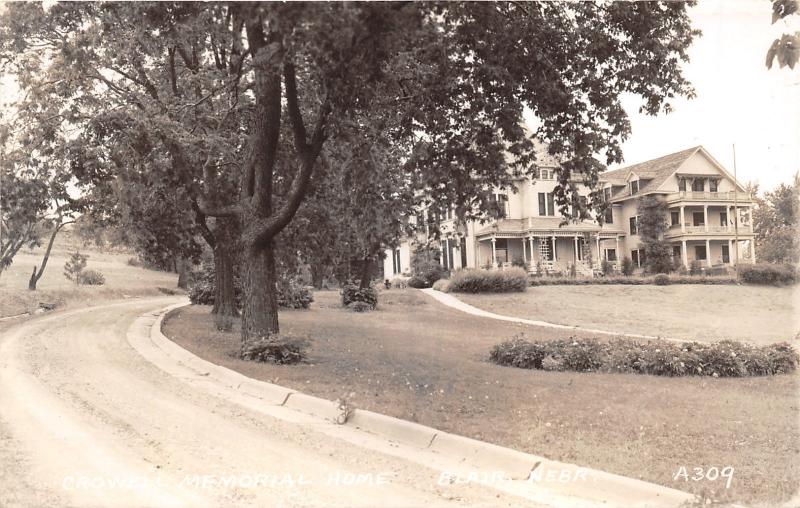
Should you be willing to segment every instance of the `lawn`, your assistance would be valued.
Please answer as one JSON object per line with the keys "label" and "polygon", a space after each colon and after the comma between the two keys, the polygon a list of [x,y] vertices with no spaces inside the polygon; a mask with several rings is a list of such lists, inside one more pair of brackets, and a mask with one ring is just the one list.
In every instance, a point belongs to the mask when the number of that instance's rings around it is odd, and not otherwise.
{"label": "lawn", "polygon": [[595,286],[551,286],[531,287],[524,293],[481,295],[453,294],[463,301],[479,308],[500,314],[561,324],[604,330],[705,341],[725,339],[748,341],[759,344],[786,341],[796,344],[800,341],[793,339],[800,331],[800,286],[786,287],[775,287],[740,285],[682,285],[660,286],[599,285]]}
{"label": "lawn", "polygon": [[[0,274],[0,318],[32,311],[38,308],[39,302],[54,303],[59,307],[80,305],[112,299],[159,294],[158,287],[175,289],[177,274],[149,270],[128,265],[127,261],[134,254],[122,252],[102,252],[90,246],[85,246],[67,230],[58,234],[43,276],[38,282],[36,292],[27,289],[29,279],[34,266],[40,266],[46,246],[41,246],[32,250],[23,249],[15,256],[11,265]],[[88,256],[87,269],[99,270],[105,276],[106,282],[103,286],[77,286],[63,275],[64,264],[75,249]]]}
{"label": "lawn", "polygon": [[[715,499],[772,505],[790,497],[800,480],[800,430],[798,426],[798,375],[743,379],[669,378],[635,375],[531,371],[497,366],[486,361],[491,346],[524,330],[531,339],[563,336],[563,332],[469,316],[443,306],[416,290],[392,290],[381,293],[379,310],[361,315],[340,308],[336,292],[317,292],[311,309],[281,312],[282,331],[311,338],[312,346],[308,363],[295,366],[260,364],[235,359],[239,332],[223,333],[214,331],[207,307],[187,307],[171,313],[164,325],[166,335],[198,355],[251,376],[331,399],[346,395],[359,407],[426,424],[437,428],[556,459],[593,467],[693,492],[713,493]],[[680,467],[734,467],[734,477],[729,490],[721,480],[700,482],[673,479]]]}

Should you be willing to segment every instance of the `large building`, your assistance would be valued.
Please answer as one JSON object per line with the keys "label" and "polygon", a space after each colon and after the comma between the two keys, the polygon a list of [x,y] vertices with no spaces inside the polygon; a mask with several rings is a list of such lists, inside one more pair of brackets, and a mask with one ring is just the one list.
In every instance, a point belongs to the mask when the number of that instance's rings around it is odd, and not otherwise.
{"label": "large building", "polygon": [[[639,197],[658,194],[669,206],[669,226],[664,236],[672,245],[675,260],[687,267],[695,260],[708,267],[755,261],[752,225],[752,199],[725,169],[703,148],[699,146],[638,164],[600,174],[600,183],[609,206],[602,225],[597,220],[564,221],[554,201],[553,191],[557,183],[555,175],[556,161],[551,158],[540,158],[538,178],[517,180],[515,192],[497,190],[497,198],[505,210],[499,219],[482,224],[474,220],[459,228],[452,212],[445,212],[439,224],[443,266],[450,268],[499,268],[523,263],[530,272],[566,272],[574,268],[578,274],[590,275],[599,270],[602,259],[611,262],[618,268],[622,258],[628,256],[638,268],[644,265],[644,257],[638,234],[637,210]],[[418,227],[416,236],[404,239],[396,250],[387,250],[383,270],[387,277],[408,272],[414,243],[429,240],[424,227]],[[580,194],[588,195],[589,189],[580,186]]]}

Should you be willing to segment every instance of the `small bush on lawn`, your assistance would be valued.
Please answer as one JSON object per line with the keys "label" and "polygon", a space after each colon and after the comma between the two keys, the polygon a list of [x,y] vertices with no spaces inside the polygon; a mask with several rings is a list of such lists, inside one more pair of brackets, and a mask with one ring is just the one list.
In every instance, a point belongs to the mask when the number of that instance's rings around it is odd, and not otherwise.
{"label": "small bush on lawn", "polygon": [[506,270],[484,270],[470,269],[460,270],[454,273],[450,279],[449,292],[478,293],[519,292],[525,291],[528,284],[528,278],[526,272],[520,268],[514,267]]}
{"label": "small bush on lawn", "polygon": [[697,276],[702,274],[703,273],[703,269],[702,262],[699,260],[692,260],[690,264],[689,271],[689,275],[693,276]]}
{"label": "small bush on lawn", "polygon": [[601,269],[604,276],[609,276],[613,275],[614,271],[614,267],[613,263],[607,260],[603,260],[601,264]]}
{"label": "small bush on lawn", "polygon": [[404,289],[408,287],[409,277],[399,276],[395,276],[391,281],[391,287],[395,289]]}
{"label": "small bush on lawn", "polygon": [[80,272],[80,283],[86,285],[105,285],[105,280],[104,275],[100,272],[95,270],[87,269]]}
{"label": "small bush on lawn", "polygon": [[626,256],[622,258],[621,271],[623,275],[628,276],[632,275],[634,271],[634,262],[628,257]]}
{"label": "small bush on lawn", "polygon": [[313,300],[313,292],[307,287],[294,280],[289,280],[278,283],[277,300],[279,307],[294,309],[308,309]]}
{"label": "small bush on lawn", "polygon": [[367,303],[360,301],[355,301],[346,306],[348,309],[358,313],[367,312],[374,309],[374,307]]}
{"label": "small bush on lawn", "polygon": [[[569,285],[640,285],[659,284],[655,277],[622,277],[618,276],[590,278],[586,277],[580,277],[574,278],[560,276],[562,277],[535,278],[530,281],[530,286]],[[666,284],[699,284],[712,285],[737,284],[737,279],[731,276],[700,277],[675,275],[669,276],[661,274],[668,278]]]}
{"label": "small bush on lawn", "polygon": [[661,285],[661,286],[670,284],[670,279],[668,275],[664,274],[658,274],[654,276],[653,281],[655,285]]}
{"label": "small bush on lawn", "polygon": [[787,264],[774,264],[762,263],[764,264],[742,265],[737,266],[737,275],[742,282],[753,284],[770,285],[777,286],[793,284],[797,282],[798,276],[797,270],[794,266]]}
{"label": "small bush on lawn", "polygon": [[431,287],[428,281],[419,276],[413,275],[408,281],[408,286],[412,288],[416,288],[418,289]]}
{"label": "small bush on lawn", "polygon": [[440,279],[433,284],[433,289],[437,291],[444,292],[449,292],[449,288],[450,282],[448,279]]}
{"label": "small bush on lawn", "polygon": [[787,342],[759,347],[730,340],[713,343],[651,341],[643,342],[627,339],[602,342],[596,339],[580,339],[554,340],[542,342],[530,342],[521,334],[510,340],[494,346],[490,352],[490,360],[496,364],[530,369],[575,371],[580,372],[609,372],[675,376],[697,375],[719,377],[739,377],[783,374],[795,371],[800,363],[800,356]]}
{"label": "small bush on lawn", "polygon": [[377,292],[373,287],[361,288],[357,284],[349,283],[342,287],[340,294],[342,303],[345,307],[354,302],[364,302],[374,309],[377,304]]}
{"label": "small bush on lawn", "polygon": [[295,364],[300,362],[305,359],[308,346],[308,342],[304,339],[277,335],[272,335],[256,341],[243,347],[241,354],[242,359],[266,363],[283,364]]}
{"label": "small bush on lawn", "polygon": [[512,266],[522,268],[526,268],[527,264],[523,257],[519,256],[514,256],[512,260]]}

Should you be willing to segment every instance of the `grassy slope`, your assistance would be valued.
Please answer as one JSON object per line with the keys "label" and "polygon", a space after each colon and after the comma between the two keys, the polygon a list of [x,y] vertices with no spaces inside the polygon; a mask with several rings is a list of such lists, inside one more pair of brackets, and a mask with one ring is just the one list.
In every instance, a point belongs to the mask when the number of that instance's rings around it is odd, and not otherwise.
{"label": "grassy slope", "polygon": [[800,286],[787,287],[686,285],[656,286],[550,286],[529,288],[525,293],[490,295],[476,295],[456,294],[458,298],[474,306],[500,314],[564,324],[612,331],[656,335],[691,340],[735,339],[752,341],[759,344],[791,340],[800,330]]}
{"label": "grassy slope", "polygon": [[[648,376],[543,372],[501,367],[486,362],[489,347],[523,330],[534,339],[561,336],[560,332],[471,317],[444,307],[412,289],[382,293],[380,310],[360,315],[340,309],[335,292],[318,292],[311,311],[282,311],[281,321],[284,332],[308,336],[314,344],[308,364],[290,367],[243,362],[232,357],[238,349],[238,334],[214,332],[207,307],[188,307],[172,314],[164,328],[166,334],[198,355],[251,376],[328,398],[350,395],[356,406],[419,422],[446,430],[556,459],[573,462],[693,492],[713,493],[714,498],[773,504],[789,497],[800,480],[800,433],[796,398],[800,375],[745,379],[669,378]],[[679,467],[735,467],[734,478],[730,490],[721,482],[672,481]]]}
{"label": "grassy slope", "polygon": [[[29,291],[27,287],[32,269],[41,263],[45,245],[31,250],[21,250],[15,257],[11,266],[0,274],[0,317],[4,317],[37,310],[39,302],[56,303],[58,307],[81,305],[96,301],[128,297],[159,294],[157,287],[175,288],[177,278],[175,274],[155,271],[129,266],[126,261],[133,255],[129,253],[116,253],[102,252],[83,246],[67,231],[62,231],[57,238],[45,271],[37,286],[37,291]],[[64,277],[63,268],[69,255],[77,249],[89,256],[86,268],[98,270],[104,274],[107,283],[102,286],[77,286]]]}

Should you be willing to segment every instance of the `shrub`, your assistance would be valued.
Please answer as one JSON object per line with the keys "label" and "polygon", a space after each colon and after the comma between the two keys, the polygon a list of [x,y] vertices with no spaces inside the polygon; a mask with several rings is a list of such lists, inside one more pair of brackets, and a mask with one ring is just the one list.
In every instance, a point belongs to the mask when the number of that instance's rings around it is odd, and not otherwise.
{"label": "shrub", "polygon": [[377,291],[372,287],[360,288],[359,285],[352,283],[348,283],[343,286],[340,293],[342,304],[346,306],[353,302],[359,301],[367,304],[374,309],[377,304]]}
{"label": "shrub", "polygon": [[277,298],[278,306],[283,308],[300,309],[308,309],[313,300],[313,294],[310,289],[294,280],[283,281],[279,284],[277,290]]}
{"label": "shrub", "polygon": [[361,313],[369,311],[374,309],[374,307],[365,302],[359,301],[355,301],[348,304],[347,308],[355,312]]}
{"label": "shrub", "polygon": [[526,268],[527,264],[522,256],[515,256],[512,260],[512,266],[516,267],[525,268]]}
{"label": "shrub", "polygon": [[670,278],[668,275],[664,274],[657,274],[653,279],[654,284],[657,285],[661,285],[661,286],[670,284]]}
{"label": "shrub", "polygon": [[613,275],[614,271],[614,267],[613,263],[607,260],[603,260],[601,264],[601,269],[604,276],[608,276]]}
{"label": "shrub", "polygon": [[[216,289],[215,272],[214,265],[210,263],[205,263],[193,275],[192,280],[189,285],[189,296],[191,304],[200,305],[212,305],[215,303]],[[237,308],[241,308],[242,304],[243,293],[241,281],[237,274],[234,274],[234,298]]]}
{"label": "shrub", "polygon": [[666,376],[678,376],[697,375],[719,377],[738,377],[783,374],[795,371],[800,363],[800,355],[786,342],[764,346],[755,346],[734,341],[724,341],[713,343],[683,343],[660,341],[641,342],[628,339],[619,339],[608,342],[602,342],[595,339],[575,339],[532,342],[526,340],[524,335],[517,335],[510,340],[494,346],[489,355],[490,360],[496,364],[531,369],[589,372],[595,371],[644,374]]}
{"label": "shrub", "polygon": [[131,257],[127,259],[127,265],[135,267],[142,267],[143,265],[142,261],[135,257]]}
{"label": "shrub", "polygon": [[242,359],[266,363],[283,364],[295,364],[300,362],[305,359],[308,346],[308,341],[301,339],[278,335],[272,335],[256,341],[243,347],[241,354]]}
{"label": "shrub", "polygon": [[737,266],[737,276],[743,282],[753,284],[770,285],[777,286],[793,284],[797,282],[798,275],[797,270],[794,266],[787,264],[774,264],[762,263],[764,264],[741,265]]}
{"label": "shrub", "polygon": [[689,275],[694,276],[700,275],[703,273],[703,269],[702,262],[699,260],[692,260],[690,264],[689,271]]}
{"label": "shrub", "polygon": [[80,279],[80,283],[86,285],[105,285],[105,280],[104,276],[101,272],[94,270],[89,269],[87,270],[82,270],[79,275]]}
{"label": "shrub", "polygon": [[635,268],[633,262],[629,257],[625,256],[622,260],[621,269],[622,275],[629,276],[633,274]]}
{"label": "shrub", "polygon": [[70,255],[69,260],[65,263],[63,275],[69,280],[75,282],[76,285],[80,284],[81,280],[80,281],[81,272],[85,269],[87,262],[87,256],[83,255],[77,251]]}
{"label": "shrub", "polygon": [[419,245],[414,250],[412,254],[411,265],[411,274],[425,281],[425,287],[429,287],[438,280],[446,276],[447,270],[440,265],[441,253],[437,247],[430,245]]}
{"label": "shrub", "polygon": [[520,268],[515,267],[505,270],[494,270],[488,271],[484,270],[468,269],[456,271],[450,279],[449,288],[450,292],[478,293],[519,292],[525,291],[528,284],[528,278],[526,272]]}
{"label": "shrub", "polygon": [[419,276],[415,275],[408,280],[408,286],[412,288],[416,288],[418,289],[431,287],[427,280]]}
{"label": "shrub", "polygon": [[399,289],[404,289],[408,287],[409,277],[397,276],[391,280],[391,284],[392,288]]}
{"label": "shrub", "polygon": [[441,279],[437,281],[432,286],[434,290],[442,292],[449,292],[449,288],[450,282],[448,279]]}

